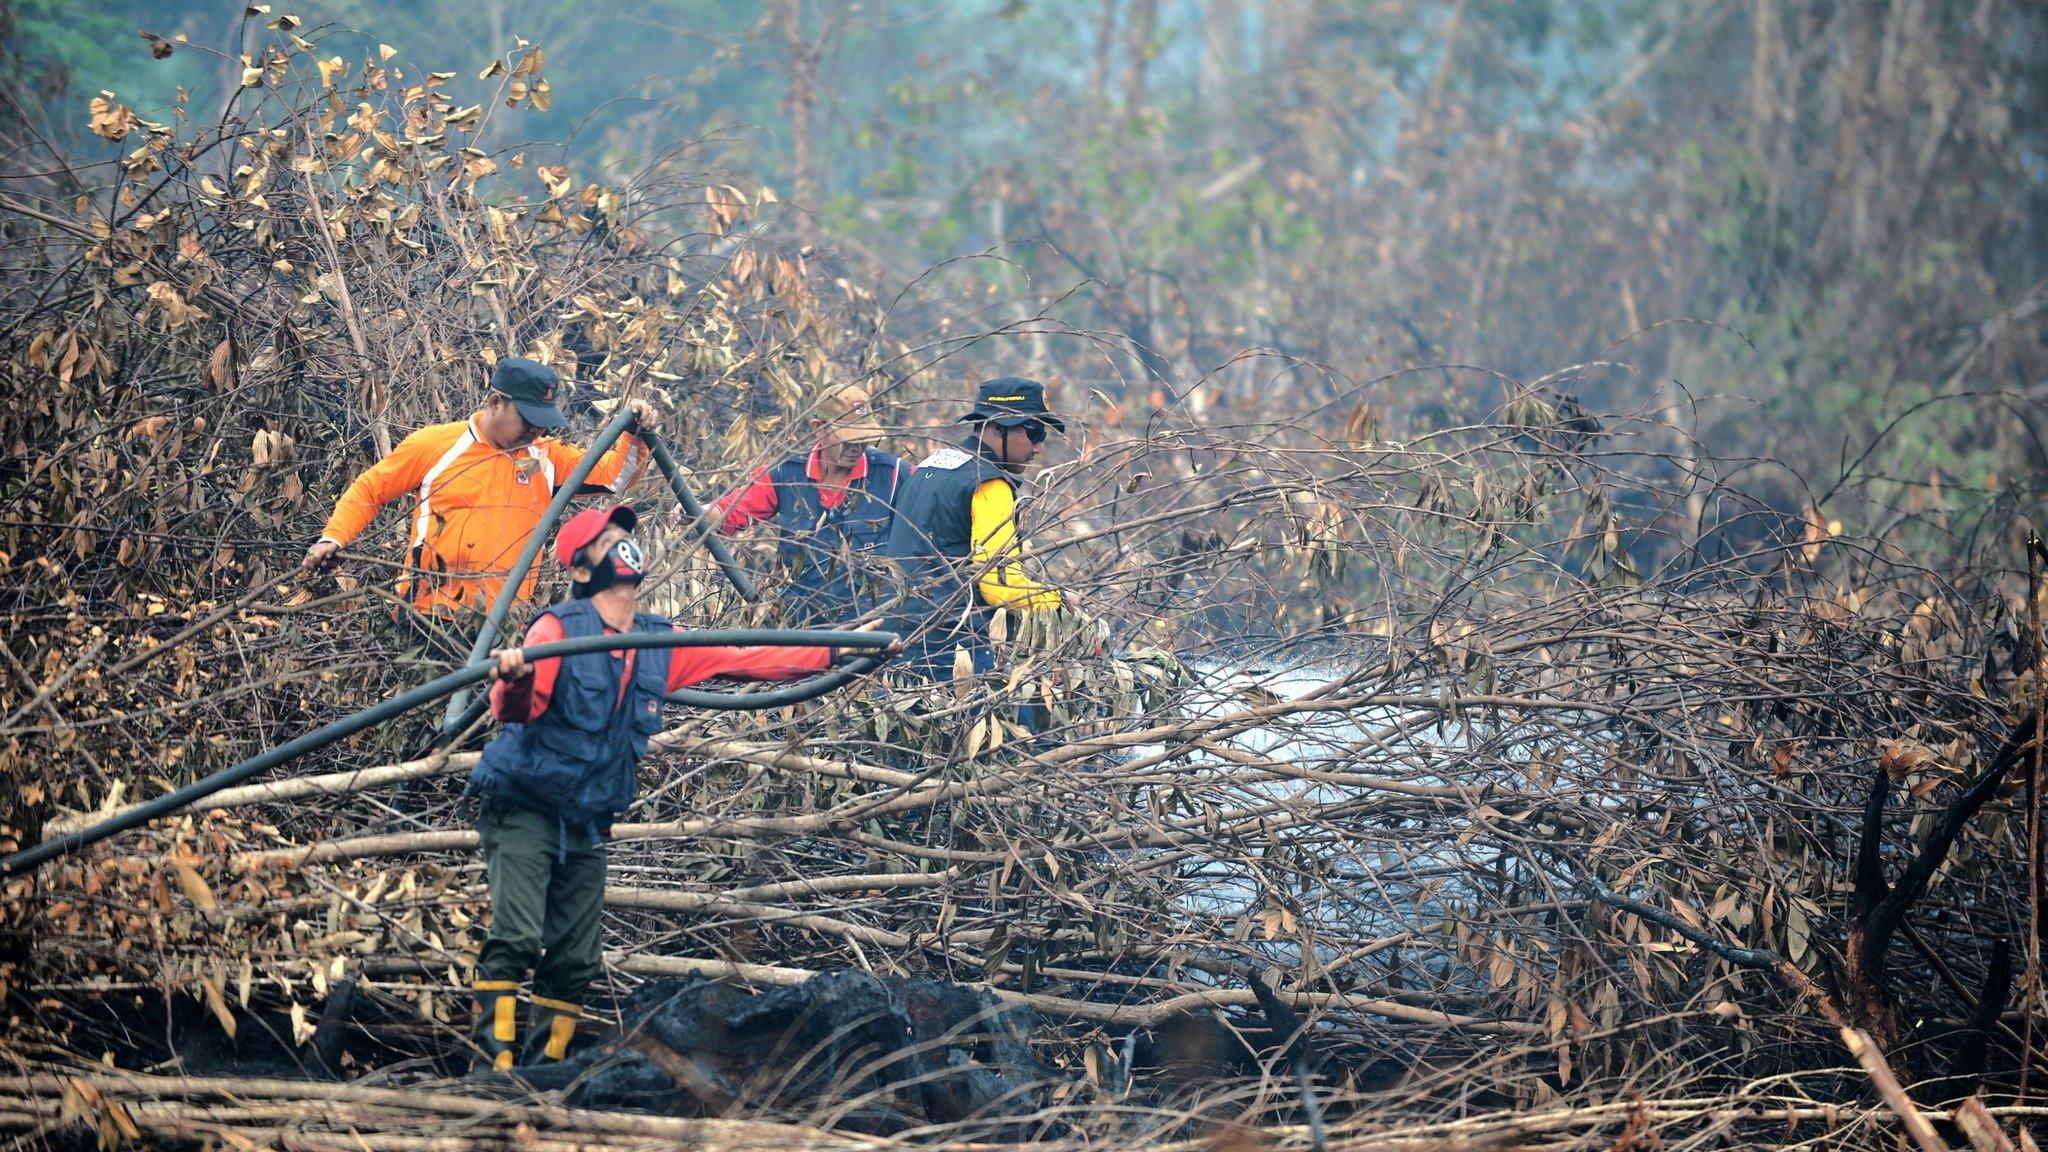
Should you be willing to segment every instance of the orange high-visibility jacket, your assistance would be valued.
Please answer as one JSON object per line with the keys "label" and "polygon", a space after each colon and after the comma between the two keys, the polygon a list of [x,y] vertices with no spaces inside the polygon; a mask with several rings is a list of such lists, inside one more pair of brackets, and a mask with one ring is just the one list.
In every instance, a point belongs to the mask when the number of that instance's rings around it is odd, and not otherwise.
{"label": "orange high-visibility jacket", "polygon": [[[410,492],[415,500],[406,561],[418,571],[408,575],[409,597],[422,613],[466,607],[487,611],[555,493],[558,478],[565,477],[584,456],[582,450],[552,438],[539,439],[524,448],[503,451],[493,446],[476,431],[480,412],[466,421],[430,426],[408,435],[390,454],[356,477],[341,497],[320,538],[346,546],[367,528],[381,506]],[[623,493],[639,479],[649,456],[642,440],[627,433],[593,469],[585,483]],[[520,598],[531,597],[539,565],[522,583]]]}

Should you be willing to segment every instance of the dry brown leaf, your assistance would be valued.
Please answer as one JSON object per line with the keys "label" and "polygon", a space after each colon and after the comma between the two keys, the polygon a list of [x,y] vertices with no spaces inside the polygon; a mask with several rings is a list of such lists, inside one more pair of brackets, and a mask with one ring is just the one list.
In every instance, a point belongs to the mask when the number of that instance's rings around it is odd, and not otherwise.
{"label": "dry brown leaf", "polygon": [[91,115],[90,128],[96,134],[113,141],[120,141],[132,132],[138,122],[133,110],[112,100],[113,93],[104,91],[101,95],[92,99],[89,105]]}
{"label": "dry brown leaf", "polygon": [[223,339],[215,348],[208,359],[207,378],[210,384],[218,391],[229,391],[236,385],[236,374],[231,340]]}
{"label": "dry brown leaf", "polygon": [[208,1007],[213,1013],[226,1034],[231,1038],[235,1036],[237,1028],[236,1020],[215,980],[210,976],[204,976],[200,981]]}
{"label": "dry brown leaf", "polygon": [[1361,400],[1347,416],[1344,427],[1344,437],[1354,444],[1366,444],[1377,439],[1380,417],[1378,411],[1370,404]]}
{"label": "dry brown leaf", "polygon": [[176,883],[185,896],[197,907],[203,911],[211,912],[217,910],[217,901],[209,886],[195,869],[182,860],[172,860],[170,866]]}

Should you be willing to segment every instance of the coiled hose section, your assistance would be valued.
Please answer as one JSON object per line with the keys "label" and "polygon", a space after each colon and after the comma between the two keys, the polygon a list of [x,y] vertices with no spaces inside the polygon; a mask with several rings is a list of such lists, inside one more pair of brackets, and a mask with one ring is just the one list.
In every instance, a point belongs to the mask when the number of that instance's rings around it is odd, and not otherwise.
{"label": "coiled hose section", "polygon": [[[605,424],[575,467],[562,481],[523,549],[509,571],[469,652],[469,662],[483,660],[500,635],[518,591],[571,500],[582,494],[586,477],[620,437],[633,428],[638,417],[624,406]],[[691,520],[690,538],[702,538],[724,575],[743,599],[753,601],[759,596],[750,579],[735,561],[723,540],[717,537],[705,509],[687,483],[666,443],[651,432],[641,431],[655,464]],[[450,701],[444,716],[440,738],[447,741],[462,732],[483,711],[460,690]],[[700,701],[700,706],[721,706]]]}

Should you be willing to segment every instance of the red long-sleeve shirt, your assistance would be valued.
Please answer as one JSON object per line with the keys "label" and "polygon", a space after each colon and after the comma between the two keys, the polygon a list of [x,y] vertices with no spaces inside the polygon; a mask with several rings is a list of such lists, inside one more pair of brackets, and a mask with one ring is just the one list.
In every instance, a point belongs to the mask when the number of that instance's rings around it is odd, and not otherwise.
{"label": "red long-sleeve shirt", "polygon": [[[739,534],[751,523],[773,519],[779,511],[779,500],[769,467],[758,470],[747,486],[729,493],[715,501],[714,511],[719,521],[717,531],[722,535],[730,536]],[[845,501],[850,486],[868,476],[868,457],[863,453],[855,464],[846,484],[838,486],[820,484],[820,504],[827,509],[836,508]],[[806,476],[814,483],[821,481],[823,474],[819,446],[813,446],[806,464]]]}
{"label": "red long-sleeve shirt", "polygon": [[[671,648],[667,691],[671,692],[720,676],[762,680],[791,680],[830,667],[830,647],[722,647]],[[499,681],[492,687],[490,699],[493,715],[502,723],[531,723],[546,711],[560,669],[559,658],[536,661],[531,675],[516,681]],[[551,614],[542,614],[530,626],[522,643],[525,647],[566,638],[560,619]],[[632,676],[638,649],[627,649],[619,692],[623,693]],[[606,626],[607,635],[617,631]]]}

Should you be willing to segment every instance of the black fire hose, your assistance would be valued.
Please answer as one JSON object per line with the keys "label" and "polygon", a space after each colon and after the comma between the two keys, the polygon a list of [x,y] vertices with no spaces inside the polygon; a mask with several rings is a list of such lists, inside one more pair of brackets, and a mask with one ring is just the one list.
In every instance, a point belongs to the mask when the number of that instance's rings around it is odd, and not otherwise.
{"label": "black fire hose", "polygon": [[720,568],[743,599],[751,602],[758,599],[758,593],[751,580],[735,561],[723,539],[719,536],[705,508],[693,492],[664,441],[657,436],[643,433],[642,437],[648,445],[653,459],[690,519],[690,527],[686,533],[686,540],[700,536]]}
{"label": "black fire hose", "polygon": [[885,660],[874,657],[859,657],[838,668],[800,682],[757,692],[737,693],[684,688],[670,693],[666,698],[668,703],[719,711],[756,711],[808,702],[838,689],[882,666]]}
{"label": "black fire hose", "polygon": [[[11,877],[179,809],[192,802],[248,780],[268,770],[487,679],[497,663],[489,660],[473,663],[211,775],[90,826],[0,858],[0,878]],[[620,649],[737,646],[799,647],[828,645],[841,648],[882,649],[899,640],[894,633],[773,630],[708,630],[685,632],[641,632],[573,638],[536,645],[524,650],[529,661]],[[852,667],[837,670],[794,687],[815,688],[818,681],[835,680],[834,687],[850,678]],[[863,657],[856,664],[879,663],[875,657]]]}
{"label": "black fire hose", "polygon": [[[583,481],[620,436],[633,427],[636,418],[630,409],[621,408],[602,429],[577,465],[562,482],[506,578],[469,653],[469,662],[482,660],[499,637],[518,590],[572,498],[590,494]],[[639,432],[659,470],[691,520],[693,534],[700,532],[715,561],[742,598],[751,602],[758,597],[757,590],[708,522],[707,512],[687,483],[666,444],[650,431]],[[453,695],[444,714],[440,740],[450,740],[467,728],[483,710],[465,690]],[[692,700],[700,706],[721,707],[726,705]]]}
{"label": "black fire hose", "polygon": [[[482,660],[499,634],[519,589],[558,520],[582,487],[585,479],[611,447],[637,420],[637,414],[629,407],[622,405],[605,425],[570,473],[557,484],[553,497],[506,577],[476,638],[468,657],[470,664]],[[442,726],[443,738],[451,738],[467,726],[456,723],[468,703],[468,692],[458,691],[449,702]]]}
{"label": "black fire hose", "polygon": [[[858,657],[840,667],[802,681],[769,689],[742,693],[686,688],[671,692],[666,698],[667,703],[714,711],[757,711],[809,702],[828,694],[881,667],[886,661],[873,657]],[[456,721],[456,731],[464,731],[488,710],[488,696],[475,697]]]}

